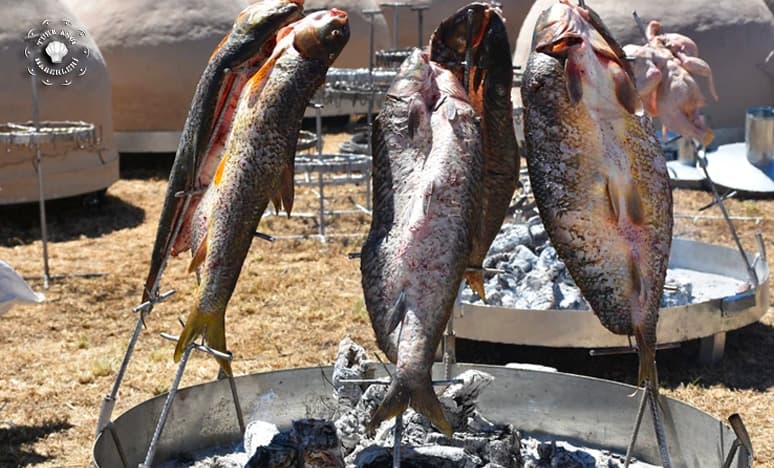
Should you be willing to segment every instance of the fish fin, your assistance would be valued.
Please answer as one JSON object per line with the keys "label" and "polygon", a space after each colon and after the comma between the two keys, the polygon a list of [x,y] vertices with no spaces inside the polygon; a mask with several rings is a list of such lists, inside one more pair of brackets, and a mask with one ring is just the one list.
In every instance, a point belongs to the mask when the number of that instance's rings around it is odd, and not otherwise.
{"label": "fish fin", "polygon": [[583,73],[582,68],[577,60],[573,58],[573,54],[570,54],[565,63],[565,71],[566,85],[570,101],[573,105],[577,105],[581,100],[583,96]]}
{"label": "fish fin", "polygon": [[427,417],[433,425],[445,434],[451,436],[453,429],[433,388],[429,373],[426,381],[420,384],[414,383],[409,387],[400,376],[396,376],[390,386],[383,401],[374,413],[367,425],[367,430],[370,432],[374,430],[384,421],[400,414],[406,410],[409,405],[419,413]]}
{"label": "fish fin", "polygon": [[465,272],[465,278],[468,284],[473,291],[480,297],[482,301],[486,304],[486,296],[485,292],[484,285],[483,273],[481,271],[469,270]]}
{"label": "fish fin", "polygon": [[637,225],[641,225],[645,222],[644,206],[639,192],[633,184],[630,184],[624,194],[626,206],[627,214],[630,220]]}
{"label": "fish fin", "polygon": [[612,76],[614,82],[616,98],[621,105],[631,114],[640,116],[644,114],[643,104],[636,87],[630,77],[620,65],[613,61],[608,61],[608,69]]}
{"label": "fish fin", "polygon": [[423,103],[421,99],[411,97],[408,107],[409,113],[407,121],[407,126],[409,139],[413,139],[419,126]]}
{"label": "fish fin", "polygon": [[644,277],[637,261],[632,254],[629,263],[630,277],[632,282],[632,286],[634,291],[638,297],[641,297],[645,290]]}
{"label": "fish fin", "polygon": [[409,389],[396,378],[391,384],[387,391],[384,399],[378,407],[367,424],[366,428],[368,432],[372,432],[384,421],[404,412],[408,407],[410,398],[409,393]]}
{"label": "fish fin", "polygon": [[638,348],[639,363],[638,380],[638,385],[648,384],[657,394],[659,385],[658,380],[657,369],[655,357],[656,355],[655,344],[655,340],[648,340],[646,336],[644,328],[635,326],[634,333]]}
{"label": "fish fin", "polygon": [[[176,345],[174,353],[174,361],[178,362],[181,358],[186,347],[200,335],[204,335],[205,341],[210,348],[224,353],[228,353],[226,348],[225,327],[225,313],[203,313],[196,307],[191,312]],[[233,375],[230,363],[230,361],[218,358],[216,358],[224,372],[229,376]]]}
{"label": "fish fin", "polygon": [[253,75],[245,86],[248,91],[248,105],[250,108],[254,107],[259,98],[271,72],[278,59],[281,54],[280,51],[275,51],[273,55],[266,60],[266,61],[257,72]]}
{"label": "fish fin", "polygon": [[455,120],[457,116],[457,108],[451,100],[447,100],[444,104],[444,108],[443,112],[446,119],[451,122]]}
{"label": "fish fin", "polygon": [[198,246],[193,256],[188,268],[188,273],[192,273],[198,269],[204,261],[207,255],[208,236],[209,234],[207,233]]}
{"label": "fish fin", "polygon": [[620,199],[619,197],[620,191],[620,187],[608,176],[606,186],[606,190],[609,203],[611,210],[616,221],[620,220],[620,216],[621,212],[619,204]]}
{"label": "fish fin", "polygon": [[291,162],[291,164],[285,167],[281,176],[281,184],[280,191],[282,203],[288,217],[290,217],[294,201],[294,168]]}
{"label": "fish fin", "polygon": [[224,152],[223,156],[222,156],[217,168],[215,174],[213,178],[213,184],[218,185],[220,184],[226,163],[229,157],[229,153]]}
{"label": "fish fin", "polygon": [[391,334],[400,324],[403,320],[407,311],[406,302],[406,296],[405,291],[402,290],[392,307],[386,312],[387,324],[387,335]]}
{"label": "fish fin", "polygon": [[272,203],[277,214],[281,211],[282,207],[282,199],[281,194],[280,192],[276,192],[272,197]]}
{"label": "fish fin", "polygon": [[433,425],[446,435],[451,436],[453,432],[452,426],[445,414],[442,406],[434,390],[429,373],[426,381],[415,387],[415,389],[410,395],[410,406],[419,413],[427,417]]}

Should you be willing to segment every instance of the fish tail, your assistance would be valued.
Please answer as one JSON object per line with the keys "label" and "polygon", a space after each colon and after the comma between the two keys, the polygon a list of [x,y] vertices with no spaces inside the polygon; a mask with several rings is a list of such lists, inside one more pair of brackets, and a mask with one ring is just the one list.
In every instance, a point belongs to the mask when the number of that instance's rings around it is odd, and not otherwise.
{"label": "fish tail", "polygon": [[[228,353],[226,348],[225,325],[225,314],[211,313],[204,313],[197,307],[192,310],[187,320],[185,326],[177,343],[174,353],[174,361],[178,362],[181,358],[186,347],[200,335],[203,335],[206,343],[210,348],[224,353]],[[219,358],[215,358],[225,373],[229,376],[233,375],[229,360]]]}
{"label": "fish tail", "polygon": [[373,431],[383,421],[396,416],[405,411],[410,404],[412,408],[429,419],[432,424],[448,436],[452,434],[452,426],[444,413],[443,408],[433,388],[429,374],[425,382],[415,383],[410,386],[406,383],[407,379],[396,376],[391,384],[383,401],[373,415],[367,426],[368,431]]}
{"label": "fish tail", "polygon": [[483,271],[469,270],[465,272],[465,278],[471,288],[481,299],[486,304],[486,295],[484,287]]}
{"label": "fish tail", "polygon": [[634,333],[638,348],[639,362],[638,385],[647,384],[654,392],[658,393],[659,386],[655,356],[656,352],[654,339],[648,339],[646,335],[647,331],[644,327],[635,327]]}

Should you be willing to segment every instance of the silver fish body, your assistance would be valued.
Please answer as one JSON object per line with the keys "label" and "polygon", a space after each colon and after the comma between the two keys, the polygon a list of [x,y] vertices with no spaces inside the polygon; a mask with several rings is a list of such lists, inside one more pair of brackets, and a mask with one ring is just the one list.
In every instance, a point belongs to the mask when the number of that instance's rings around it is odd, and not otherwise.
{"label": "silver fish body", "polygon": [[373,141],[374,153],[374,215],[368,240],[362,248],[361,267],[365,303],[380,347],[397,367],[384,401],[374,414],[370,426],[375,427],[380,422],[401,412],[409,405],[426,416],[442,431],[450,433],[451,427],[432,388],[431,371],[435,353],[449,318],[467,263],[473,236],[478,228],[483,159],[476,116],[463,89],[451,73],[431,63],[426,54],[416,50],[404,63],[375,122]]}

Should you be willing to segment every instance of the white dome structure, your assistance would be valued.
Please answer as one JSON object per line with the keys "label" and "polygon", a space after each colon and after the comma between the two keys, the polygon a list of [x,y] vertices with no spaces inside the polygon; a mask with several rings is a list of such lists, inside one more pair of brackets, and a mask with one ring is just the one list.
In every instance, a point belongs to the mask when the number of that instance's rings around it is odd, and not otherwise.
{"label": "white dome structure", "polygon": [[101,140],[95,145],[83,138],[68,144],[70,133],[57,138],[56,142],[41,144],[46,199],[60,198],[103,190],[119,178],[118,156],[114,145],[110,82],[103,57],[86,29],[74,14],[58,0],[32,0],[21,2],[6,0],[0,20],[0,53],[2,85],[0,102],[0,205],[38,201],[37,175],[34,165],[35,152],[28,139],[16,139],[20,129],[12,125],[31,121],[33,116],[31,73],[36,74],[40,121],[81,121],[93,125]]}
{"label": "white dome structure", "polygon": [[[711,66],[719,99],[716,103],[710,100],[703,110],[711,127],[716,130],[716,143],[744,140],[745,110],[752,106],[771,105],[774,101],[774,33],[774,3],[770,0],[739,0],[732,2],[711,2],[703,0],[689,0],[678,2],[666,0],[595,0],[588,3],[600,16],[613,35],[622,44],[642,44],[644,41],[632,17],[632,11],[636,11],[643,21],[658,20],[662,25],[662,32],[683,34],[694,40],[699,47],[699,56]],[[514,65],[525,66],[531,48],[532,34],[539,14],[558,0],[537,0],[532,7],[520,31],[514,55]]]}
{"label": "white dome structure", "polygon": [[113,115],[118,147],[121,152],[175,151],[181,130],[187,116],[196,85],[213,50],[231,28],[236,17],[247,4],[246,0],[189,0],[182,2],[175,0],[63,0],[86,24],[104,56],[111,76],[113,103]]}

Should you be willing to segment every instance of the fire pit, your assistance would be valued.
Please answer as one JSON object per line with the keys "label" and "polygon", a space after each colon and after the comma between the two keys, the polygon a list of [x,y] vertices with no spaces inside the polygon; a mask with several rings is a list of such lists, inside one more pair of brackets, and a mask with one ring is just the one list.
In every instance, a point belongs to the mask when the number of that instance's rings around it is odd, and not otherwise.
{"label": "fire pit", "polygon": [[[629,398],[635,388],[628,385],[592,378],[560,373],[492,366],[459,364],[451,366],[451,375],[473,370],[489,374],[495,380],[476,397],[477,409],[493,423],[507,424],[540,440],[563,440],[577,446],[594,447],[623,452],[631,432],[632,419],[621,415],[635,415],[638,398]],[[251,421],[268,421],[284,431],[290,428],[294,420],[310,417],[332,419],[338,404],[333,396],[332,367],[286,370],[242,376],[235,379],[248,428]],[[222,447],[225,454],[242,440],[235,414],[228,382],[223,380],[181,389],[173,405],[154,460],[154,466],[176,459],[190,460],[191,454],[206,448]],[[734,432],[720,421],[686,404],[670,398],[663,398],[666,429],[674,466],[721,466],[736,439]],[[132,408],[114,421],[111,431],[102,431],[95,443],[93,453],[95,464],[102,467],[138,466],[143,460],[165,397],[161,395]],[[646,462],[658,459],[657,445],[651,431],[641,431],[635,457]],[[742,447],[731,466],[747,466],[749,453]],[[369,371],[382,376],[381,366],[370,364]],[[442,378],[443,368],[439,365],[434,369],[437,378]],[[647,419],[642,427],[650,427]]]}

